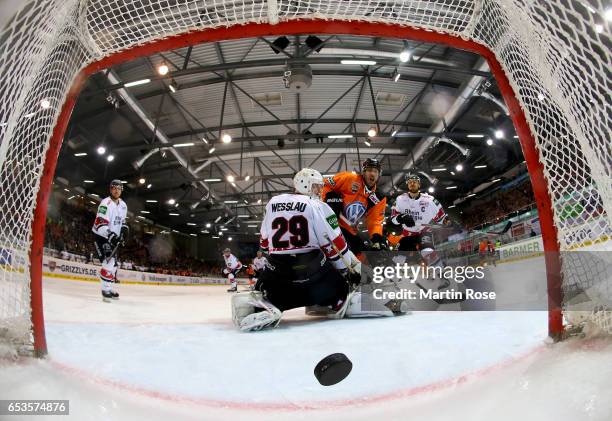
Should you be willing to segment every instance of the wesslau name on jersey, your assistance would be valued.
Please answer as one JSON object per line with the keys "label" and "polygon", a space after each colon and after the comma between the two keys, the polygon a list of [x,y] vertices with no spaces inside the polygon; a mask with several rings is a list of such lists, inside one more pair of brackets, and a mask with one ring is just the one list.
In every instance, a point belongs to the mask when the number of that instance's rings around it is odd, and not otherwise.
{"label": "wesslau name on jersey", "polygon": [[306,203],[292,202],[282,202],[280,203],[272,203],[271,206],[273,212],[288,211],[298,211],[303,213],[305,210],[307,205]]}

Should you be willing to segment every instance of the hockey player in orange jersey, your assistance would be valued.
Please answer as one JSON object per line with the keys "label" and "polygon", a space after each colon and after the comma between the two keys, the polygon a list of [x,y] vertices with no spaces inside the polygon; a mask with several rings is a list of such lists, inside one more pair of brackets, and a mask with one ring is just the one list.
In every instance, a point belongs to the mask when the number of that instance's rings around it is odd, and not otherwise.
{"label": "hockey player in orange jersey", "polygon": [[387,202],[386,198],[381,194],[377,192],[377,184],[382,172],[381,164],[378,160],[369,158],[363,161],[361,175],[354,172],[341,172],[332,177],[328,177],[324,179],[325,184],[322,193],[322,200],[327,203],[338,216],[340,228],[351,250],[356,254],[366,250],[366,246],[358,234],[358,224],[364,219],[371,243],[371,248],[380,250],[387,248],[387,241],[383,235],[383,228],[384,214]]}

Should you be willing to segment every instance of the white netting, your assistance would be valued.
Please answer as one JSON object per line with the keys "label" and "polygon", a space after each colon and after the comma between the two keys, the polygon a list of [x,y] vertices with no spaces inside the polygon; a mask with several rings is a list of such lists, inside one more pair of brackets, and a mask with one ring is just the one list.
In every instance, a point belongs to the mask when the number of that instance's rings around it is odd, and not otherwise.
{"label": "white netting", "polygon": [[[612,198],[612,174],[610,82],[610,27],[605,18],[605,4],[599,0],[475,0],[333,1],[106,0],[34,0],[26,3],[21,12],[10,21],[0,35],[0,137],[0,284],[0,330],[18,330],[23,337],[23,328],[14,329],[16,318],[29,324],[29,263],[26,257],[30,245],[32,216],[45,155],[52,130],[75,75],[88,63],[137,45],[191,31],[256,22],[280,22],[295,19],[329,19],[377,22],[417,27],[459,36],[483,44],[496,54],[523,108],[536,142],[554,204],[554,218],[561,250],[569,250],[585,241],[600,241],[611,236]],[[568,278],[563,283],[571,284],[577,280]],[[607,300],[612,295],[608,281]]]}

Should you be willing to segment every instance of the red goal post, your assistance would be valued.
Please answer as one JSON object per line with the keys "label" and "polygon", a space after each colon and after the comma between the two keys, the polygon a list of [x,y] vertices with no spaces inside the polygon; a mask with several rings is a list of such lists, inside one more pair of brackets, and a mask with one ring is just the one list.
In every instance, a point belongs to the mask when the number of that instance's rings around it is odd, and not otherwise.
{"label": "red goal post", "polygon": [[[572,235],[576,224],[561,217],[560,201],[575,188],[563,185],[572,180],[580,190],[592,186],[602,211],[594,215],[604,222],[597,225],[596,241],[609,237],[612,196],[609,185],[611,153],[606,144],[612,136],[607,72],[610,64],[608,24],[604,21],[604,32],[595,29],[597,16],[603,15],[603,4],[596,1],[595,14],[584,5],[559,1],[537,2],[514,0],[468,1],[464,0],[380,2],[360,1],[197,1],[33,0],[2,31],[1,68],[12,70],[0,76],[0,137],[0,171],[2,187],[0,194],[0,246],[10,251],[12,259],[0,265],[0,279],[5,285],[0,291],[0,327],[13,345],[31,347],[36,355],[46,354],[42,296],[42,256],[47,205],[60,148],[79,92],[88,77],[99,70],[151,54],[207,42],[263,36],[309,34],[345,34],[407,39],[446,45],[475,52],[486,59],[504,97],[523,150],[537,202],[546,257],[549,306],[549,334],[559,339],[563,332],[563,283],[575,282],[565,277],[560,252],[581,245]],[[39,107],[45,99],[51,106]]]}

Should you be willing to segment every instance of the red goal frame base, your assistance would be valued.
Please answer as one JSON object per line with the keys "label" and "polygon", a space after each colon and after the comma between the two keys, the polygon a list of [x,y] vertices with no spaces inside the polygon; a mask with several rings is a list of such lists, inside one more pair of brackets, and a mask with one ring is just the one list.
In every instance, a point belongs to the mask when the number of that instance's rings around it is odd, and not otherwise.
{"label": "red goal frame base", "polygon": [[564,331],[561,308],[562,298],[560,262],[556,228],[553,221],[552,200],[544,174],[544,166],[540,161],[535,141],[519,102],[502,67],[492,51],[485,46],[456,36],[418,28],[381,23],[329,20],[314,20],[291,20],[274,25],[266,23],[254,23],[223,28],[205,29],[155,41],[116,53],[86,66],[76,77],[68,93],[50,140],[49,147],[47,151],[34,214],[30,255],[31,293],[31,305],[35,355],[44,356],[47,352],[44,325],[42,293],[42,259],[48,200],[52,190],[52,183],[61,146],[71,115],[82,87],[89,76],[98,71],[125,62],[169,50],[192,46],[202,43],[244,38],[281,35],[340,34],[394,38],[440,44],[476,53],[486,59],[504,98],[520,142],[530,175],[538,210],[546,259],[549,321],[548,326],[549,335],[555,340],[561,339]]}

